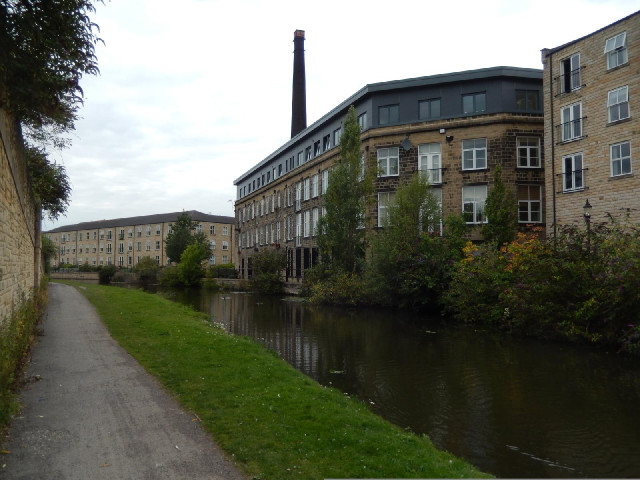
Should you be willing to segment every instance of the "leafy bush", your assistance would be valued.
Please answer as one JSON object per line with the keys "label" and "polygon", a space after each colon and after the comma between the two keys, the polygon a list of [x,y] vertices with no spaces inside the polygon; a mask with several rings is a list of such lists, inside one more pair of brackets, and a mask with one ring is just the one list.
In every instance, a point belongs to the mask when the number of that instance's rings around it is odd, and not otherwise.
{"label": "leafy bush", "polygon": [[331,304],[349,306],[355,306],[363,304],[367,302],[364,285],[362,279],[358,274],[342,272],[332,275],[322,281],[311,284],[309,300],[311,303],[322,304]]}
{"label": "leafy bush", "polygon": [[233,264],[223,264],[219,265],[213,265],[208,267],[206,274],[206,278],[238,278],[238,273]]}
{"label": "leafy bush", "polygon": [[142,257],[133,270],[136,275],[137,281],[144,283],[153,283],[157,281],[159,267],[156,261],[150,257]]}
{"label": "leafy bush", "polygon": [[252,257],[253,269],[253,275],[250,282],[251,289],[258,292],[266,294],[278,294],[283,292],[284,287],[284,283],[281,277],[281,272],[286,266],[286,259],[283,252],[279,250],[272,249],[268,250],[264,250],[256,254]]}
{"label": "leafy bush", "polygon": [[108,264],[100,267],[98,271],[99,273],[99,284],[109,284],[111,281],[117,270],[116,266],[112,264]]}
{"label": "leafy bush", "polygon": [[178,266],[179,277],[181,282],[184,286],[193,286],[199,284],[201,279],[204,275],[204,268],[202,264],[206,258],[210,257],[210,251],[208,245],[201,243],[192,243],[186,247],[180,258],[180,263]]}
{"label": "leafy bush", "polygon": [[160,269],[159,280],[161,285],[173,287],[182,285],[182,280],[181,282],[178,266],[168,266]]}

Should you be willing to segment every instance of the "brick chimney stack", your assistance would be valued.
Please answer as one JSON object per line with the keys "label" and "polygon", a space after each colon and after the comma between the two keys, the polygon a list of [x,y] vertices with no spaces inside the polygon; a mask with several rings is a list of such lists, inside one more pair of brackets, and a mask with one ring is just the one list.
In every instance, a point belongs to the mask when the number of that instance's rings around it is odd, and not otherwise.
{"label": "brick chimney stack", "polygon": [[294,58],[293,75],[292,106],[291,137],[292,138],[307,127],[306,110],[306,86],[305,71],[304,48],[305,33],[304,30],[296,30],[294,33]]}

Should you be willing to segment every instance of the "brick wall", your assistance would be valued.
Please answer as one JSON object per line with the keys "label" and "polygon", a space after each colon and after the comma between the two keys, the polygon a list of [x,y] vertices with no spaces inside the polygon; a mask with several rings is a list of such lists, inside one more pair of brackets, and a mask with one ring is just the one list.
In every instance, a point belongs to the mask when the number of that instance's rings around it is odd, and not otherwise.
{"label": "brick wall", "polygon": [[[582,208],[587,199],[592,206],[592,222],[606,221],[608,213],[617,216],[629,213],[634,223],[640,222],[640,178],[636,173],[640,160],[640,118],[638,111],[640,92],[640,14],[635,14],[557,50],[543,50],[544,78],[545,144],[547,196],[552,208],[555,199],[555,209],[547,209],[547,225],[550,233],[555,219],[556,225],[575,224],[584,225]],[[568,190],[562,186],[563,158],[575,154],[582,154],[584,173],[584,188]],[[580,103],[583,120],[581,137],[564,142],[560,129],[562,108]],[[606,56],[604,52],[606,40],[625,31],[628,54],[628,62],[614,68],[608,68]],[[629,118],[614,122],[609,120],[607,103],[609,91],[628,86]],[[629,141],[631,149],[631,172],[621,175],[612,174],[610,150],[612,144]],[[564,92],[559,83],[562,72],[562,62],[575,54],[580,56],[580,87]]]}
{"label": "brick wall", "polygon": [[40,211],[32,197],[24,158],[21,154],[22,144],[18,131],[11,119],[4,111],[0,110],[0,324],[11,312],[15,302],[21,293],[29,294],[34,286],[38,285],[42,274],[40,256]]}

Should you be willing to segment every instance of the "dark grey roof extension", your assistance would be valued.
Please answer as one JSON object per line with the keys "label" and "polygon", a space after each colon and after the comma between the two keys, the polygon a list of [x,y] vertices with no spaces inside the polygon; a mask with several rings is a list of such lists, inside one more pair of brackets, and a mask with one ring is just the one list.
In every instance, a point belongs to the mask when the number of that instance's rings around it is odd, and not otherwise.
{"label": "dark grey roof extension", "polygon": [[42,233],[54,233],[70,231],[87,230],[128,226],[132,226],[163,223],[168,222],[175,222],[180,214],[187,214],[195,221],[202,221],[214,223],[229,224],[233,224],[235,220],[234,217],[207,214],[194,210],[186,211],[151,215],[121,218],[115,219],[84,222],[77,224],[58,227]]}

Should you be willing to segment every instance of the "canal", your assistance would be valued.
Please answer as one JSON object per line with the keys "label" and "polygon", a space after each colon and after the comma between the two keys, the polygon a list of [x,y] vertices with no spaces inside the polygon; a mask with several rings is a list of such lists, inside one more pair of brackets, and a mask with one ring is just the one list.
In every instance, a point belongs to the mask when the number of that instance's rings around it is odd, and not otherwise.
{"label": "canal", "polygon": [[444,324],[439,318],[426,319],[395,311],[355,310],[309,306],[294,298],[263,297],[244,293],[211,293],[204,291],[164,292],[169,297],[209,314],[211,319],[232,333],[251,337],[278,353],[285,360],[323,385],[335,387],[368,403],[375,412],[397,425],[428,436],[436,446],[464,458],[482,470],[503,477],[575,478],[580,477],[640,477],[640,361],[591,348],[514,338]]}

